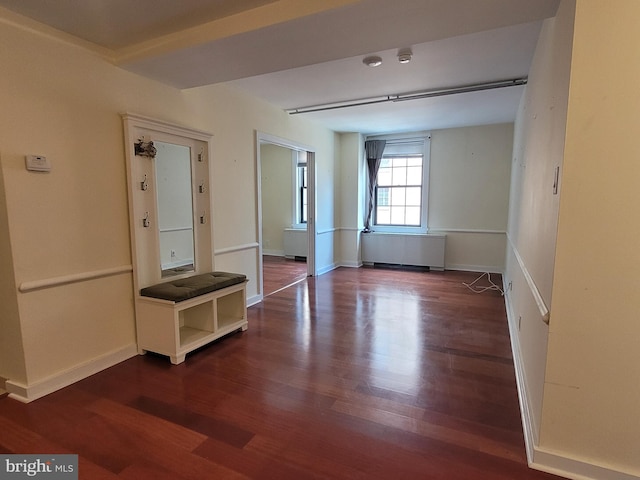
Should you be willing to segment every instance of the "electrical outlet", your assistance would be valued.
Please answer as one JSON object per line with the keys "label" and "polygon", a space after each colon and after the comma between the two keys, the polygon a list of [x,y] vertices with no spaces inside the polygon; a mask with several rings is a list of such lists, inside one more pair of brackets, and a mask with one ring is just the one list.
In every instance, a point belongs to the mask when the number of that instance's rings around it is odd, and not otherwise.
{"label": "electrical outlet", "polygon": [[170,253],[172,258],[175,257],[176,257],[176,252],[175,250],[171,250]]}

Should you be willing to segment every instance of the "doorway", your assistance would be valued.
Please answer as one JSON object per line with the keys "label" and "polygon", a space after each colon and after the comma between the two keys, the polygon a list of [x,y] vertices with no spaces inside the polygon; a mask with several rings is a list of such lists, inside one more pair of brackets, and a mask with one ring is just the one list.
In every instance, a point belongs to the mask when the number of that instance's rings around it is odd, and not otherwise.
{"label": "doorway", "polygon": [[258,132],[256,144],[258,205],[258,220],[260,296],[263,298],[315,274],[315,152],[310,147],[285,139]]}

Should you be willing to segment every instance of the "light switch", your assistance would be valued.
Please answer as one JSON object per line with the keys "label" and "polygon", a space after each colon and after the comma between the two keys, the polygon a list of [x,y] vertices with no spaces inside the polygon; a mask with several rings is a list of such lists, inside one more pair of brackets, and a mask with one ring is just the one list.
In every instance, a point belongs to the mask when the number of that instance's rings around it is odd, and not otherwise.
{"label": "light switch", "polygon": [[27,170],[33,171],[46,172],[50,172],[51,168],[51,164],[47,157],[38,155],[27,155],[25,158],[26,166]]}

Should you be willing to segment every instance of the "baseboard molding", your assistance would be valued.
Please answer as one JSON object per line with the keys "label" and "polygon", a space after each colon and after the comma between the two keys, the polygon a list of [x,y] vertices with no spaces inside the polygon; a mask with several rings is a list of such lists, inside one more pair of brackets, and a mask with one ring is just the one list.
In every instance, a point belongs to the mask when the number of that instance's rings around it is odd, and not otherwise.
{"label": "baseboard molding", "polygon": [[318,269],[317,274],[319,276],[324,274],[337,268],[338,268],[338,264],[334,263],[331,264],[326,266],[320,269]]}
{"label": "baseboard molding", "polygon": [[263,249],[263,255],[280,257],[284,257],[285,255],[284,251],[282,250],[269,250]]}
{"label": "baseboard molding", "polygon": [[253,296],[248,298],[247,301],[247,307],[249,307],[259,303],[263,300],[263,295],[255,295]]}
{"label": "baseboard molding", "polygon": [[508,326],[516,379],[517,389],[521,414],[521,418],[525,440],[525,444],[528,463],[531,465],[534,455],[534,449],[538,442],[538,432],[531,411],[525,376],[524,367],[519,342],[517,324],[510,301],[510,296],[509,291],[504,283],[504,276],[503,279],[503,287]]}
{"label": "baseboard molding", "polygon": [[503,285],[506,310],[516,377],[517,388],[522,420],[527,460],[530,468],[575,480],[638,480],[640,477],[635,475],[567,456],[565,453],[546,449],[539,446],[539,434],[532,416],[524,373],[524,367],[518,339],[517,321],[513,314],[506,285]]}
{"label": "baseboard molding", "polygon": [[72,384],[135,356],[138,355],[137,344],[132,344],[120,349],[106,354],[62,372],[53,375],[32,384],[26,385],[16,382],[12,382],[10,379],[6,381],[5,387],[9,393],[9,397],[24,403],[28,403]]}
{"label": "baseboard molding", "polygon": [[577,459],[571,458],[559,452],[554,452],[537,447],[534,449],[534,460],[528,464],[531,468],[575,480],[639,480],[639,476],[590,463]]}
{"label": "baseboard molding", "polygon": [[460,264],[445,264],[445,270],[462,271],[483,273],[487,272],[490,273],[503,274],[504,270],[503,267],[491,266],[474,265]]}
{"label": "baseboard molding", "polygon": [[362,262],[354,262],[348,261],[346,262],[340,262],[338,265],[338,267],[359,268],[363,265]]}

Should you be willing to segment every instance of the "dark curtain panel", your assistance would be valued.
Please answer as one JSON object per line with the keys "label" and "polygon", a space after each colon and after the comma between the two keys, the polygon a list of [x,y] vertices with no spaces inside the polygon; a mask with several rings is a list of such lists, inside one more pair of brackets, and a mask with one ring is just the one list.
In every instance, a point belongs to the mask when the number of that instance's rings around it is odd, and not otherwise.
{"label": "dark curtain panel", "polygon": [[374,200],[376,181],[378,170],[380,166],[386,142],[385,140],[369,140],[365,142],[365,148],[368,172],[368,183],[369,187],[368,204],[366,212],[364,232],[371,232],[371,218]]}

